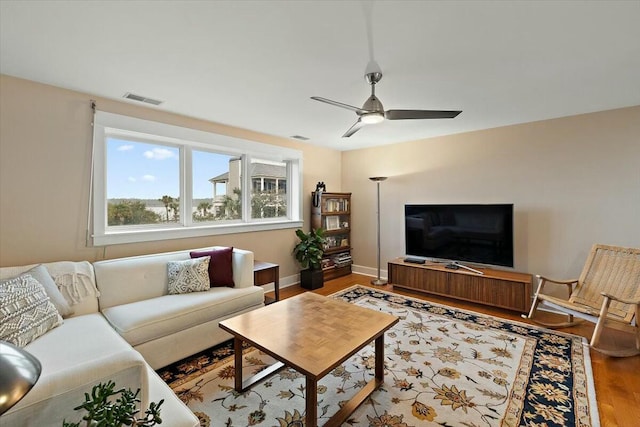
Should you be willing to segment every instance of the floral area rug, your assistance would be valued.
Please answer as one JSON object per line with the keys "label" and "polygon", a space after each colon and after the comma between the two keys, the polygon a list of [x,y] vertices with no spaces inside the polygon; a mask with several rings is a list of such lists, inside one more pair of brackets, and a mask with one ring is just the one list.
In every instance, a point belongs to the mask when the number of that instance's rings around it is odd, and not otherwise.
{"label": "floral area rug", "polygon": [[[347,420],[346,425],[384,427],[408,427],[428,424],[446,426],[599,426],[599,421],[588,348],[584,338],[440,305],[360,286],[355,286],[331,296],[360,306],[393,314],[401,320],[385,335],[385,382]],[[255,425],[284,427],[304,425],[305,395],[305,378],[293,369],[286,368],[241,394],[233,389],[234,380],[233,349],[228,343],[165,368],[158,373],[200,419],[202,426],[238,427]],[[318,425],[322,425],[347,401],[374,376],[374,344],[366,347],[320,381],[318,387]],[[244,352],[243,374],[246,378],[270,365],[275,360],[256,349],[246,348]]]}

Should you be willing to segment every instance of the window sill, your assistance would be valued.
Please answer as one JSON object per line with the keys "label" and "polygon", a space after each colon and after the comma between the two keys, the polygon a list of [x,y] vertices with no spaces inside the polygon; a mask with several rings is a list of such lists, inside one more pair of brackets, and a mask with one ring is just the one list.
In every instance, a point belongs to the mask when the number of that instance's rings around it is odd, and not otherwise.
{"label": "window sill", "polygon": [[143,229],[116,231],[111,231],[101,235],[93,235],[93,246],[101,246],[142,242],[187,238],[191,238],[216,235],[234,234],[238,233],[300,228],[303,227],[303,221],[285,220],[287,221],[277,221],[246,223],[238,223],[219,225],[209,225],[185,227],[177,227],[157,229]]}

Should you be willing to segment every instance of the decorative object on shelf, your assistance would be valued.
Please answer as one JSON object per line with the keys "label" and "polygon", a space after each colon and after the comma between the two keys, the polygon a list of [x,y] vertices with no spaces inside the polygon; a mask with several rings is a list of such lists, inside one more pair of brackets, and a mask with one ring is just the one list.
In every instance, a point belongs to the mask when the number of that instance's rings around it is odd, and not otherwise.
{"label": "decorative object on shelf", "polygon": [[309,233],[305,233],[300,229],[296,229],[296,235],[300,240],[294,248],[293,252],[296,259],[304,270],[300,270],[300,283],[303,288],[308,289],[316,289],[323,286],[324,277],[322,267],[322,260],[324,253],[325,241],[323,228],[312,229]]}
{"label": "decorative object on shelf", "polygon": [[7,411],[27,394],[39,379],[42,368],[40,363],[37,358],[23,349],[5,341],[0,341],[0,416]]}
{"label": "decorative object on shelf", "polygon": [[[121,389],[115,390],[115,384],[112,380],[105,384],[99,383],[92,388],[91,394],[85,392],[85,402],[73,410],[85,410],[87,414],[83,418],[87,426],[102,426],[115,427],[128,426],[151,427],[162,423],[160,415],[160,408],[165,399],[161,399],[159,403],[151,402],[141,418],[136,417],[139,411],[137,407],[140,402],[139,396],[140,388],[135,393],[128,389]],[[81,423],[70,423],[63,421],[63,427],[80,427]]]}
{"label": "decorative object on shelf", "polygon": [[326,190],[326,185],[322,182],[318,182],[316,186],[316,190],[313,194],[313,206],[315,207],[319,207],[322,199],[322,193],[327,191]]}
{"label": "decorative object on shelf", "polygon": [[340,229],[340,220],[339,216],[329,216],[325,218],[326,224],[326,230],[335,230]]}
{"label": "decorative object on shelf", "polygon": [[369,179],[374,182],[376,182],[377,188],[377,279],[371,281],[371,284],[380,286],[387,284],[387,280],[381,279],[380,274],[380,256],[381,251],[380,230],[380,182],[381,182],[387,179],[387,177],[370,177]]}

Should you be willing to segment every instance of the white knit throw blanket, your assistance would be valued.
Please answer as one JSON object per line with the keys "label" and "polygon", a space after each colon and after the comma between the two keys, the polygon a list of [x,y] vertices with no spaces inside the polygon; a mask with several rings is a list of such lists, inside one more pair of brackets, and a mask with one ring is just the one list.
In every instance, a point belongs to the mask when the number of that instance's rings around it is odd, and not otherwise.
{"label": "white knit throw blanket", "polygon": [[85,261],[78,262],[63,261],[59,262],[47,263],[46,267],[64,297],[72,304],[78,304],[85,298],[90,296],[99,297],[100,295],[94,281],[94,274],[92,266],[89,262]]}

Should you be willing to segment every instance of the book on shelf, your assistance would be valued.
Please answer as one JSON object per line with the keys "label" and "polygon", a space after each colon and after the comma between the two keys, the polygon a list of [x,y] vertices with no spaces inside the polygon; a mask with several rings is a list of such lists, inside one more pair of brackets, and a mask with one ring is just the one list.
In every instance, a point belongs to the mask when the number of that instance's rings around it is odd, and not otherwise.
{"label": "book on shelf", "polygon": [[349,210],[349,203],[348,199],[339,198],[341,199],[327,199],[325,203],[325,212],[345,212]]}
{"label": "book on shelf", "polygon": [[335,255],[331,257],[335,266],[338,267],[342,267],[347,266],[352,264],[352,258],[349,252],[343,252],[345,253],[340,253]]}

